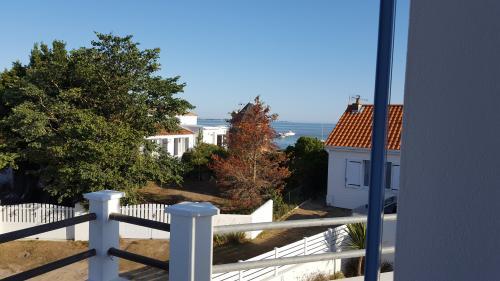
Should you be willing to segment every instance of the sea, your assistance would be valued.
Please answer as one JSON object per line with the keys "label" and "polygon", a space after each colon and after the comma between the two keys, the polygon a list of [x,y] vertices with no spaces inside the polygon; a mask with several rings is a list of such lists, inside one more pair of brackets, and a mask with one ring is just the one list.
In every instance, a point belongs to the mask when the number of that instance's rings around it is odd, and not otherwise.
{"label": "sea", "polygon": [[[298,122],[280,121],[276,121],[272,123],[272,127],[276,130],[277,133],[292,131],[296,134],[294,136],[284,137],[283,138],[279,137],[274,140],[277,146],[281,149],[286,149],[287,147],[296,143],[297,139],[303,136],[315,137],[321,140],[326,140],[329,134],[334,128],[335,124],[329,123],[306,123]],[[198,124],[205,126],[213,126],[228,125],[227,121],[224,119],[198,119]]]}

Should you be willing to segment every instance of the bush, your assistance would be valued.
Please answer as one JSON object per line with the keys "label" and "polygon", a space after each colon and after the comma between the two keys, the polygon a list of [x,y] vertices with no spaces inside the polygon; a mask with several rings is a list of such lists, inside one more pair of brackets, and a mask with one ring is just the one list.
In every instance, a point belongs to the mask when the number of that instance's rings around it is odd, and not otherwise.
{"label": "bush", "polygon": [[332,275],[330,277],[331,280],[342,279],[346,277],[344,275],[343,272],[339,271],[337,272],[336,272]]}
{"label": "bush", "polygon": [[296,205],[294,204],[287,204],[283,199],[283,198],[282,194],[278,191],[274,189],[270,189],[267,193],[267,197],[272,200],[273,200],[273,216],[274,220],[276,220],[282,217],[296,207]]}
{"label": "bush", "polygon": [[291,176],[287,181],[287,187],[301,188],[303,198],[322,198],[326,193],[327,187],[328,165],[328,154],[324,149],[324,145],[319,139],[311,137],[300,137],[297,141],[294,146],[287,147],[286,152],[289,158],[289,170],[293,172]]}
{"label": "bush", "polygon": [[193,177],[197,177],[199,180],[203,180],[204,175],[212,176],[212,172],[209,168],[209,166],[212,162],[212,156],[217,155],[221,157],[224,157],[226,153],[225,149],[216,145],[203,143],[199,140],[198,144],[191,150],[184,153],[182,157],[182,162],[187,166],[189,170],[188,175]]}
{"label": "bush", "polygon": [[214,247],[216,247],[228,245],[239,245],[244,243],[248,241],[244,232],[234,232],[236,233],[221,234],[219,235],[217,234],[213,236],[213,243]]}

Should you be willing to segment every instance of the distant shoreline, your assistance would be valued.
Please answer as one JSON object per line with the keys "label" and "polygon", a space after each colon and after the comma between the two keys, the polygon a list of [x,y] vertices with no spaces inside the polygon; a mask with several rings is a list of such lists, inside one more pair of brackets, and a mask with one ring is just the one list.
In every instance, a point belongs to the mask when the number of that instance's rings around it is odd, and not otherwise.
{"label": "distant shoreline", "polygon": [[[287,123],[306,124],[322,124],[326,126],[335,126],[336,123],[322,122],[301,121],[294,121],[280,120],[276,120],[278,121],[274,121],[274,123]],[[227,122],[228,120],[229,119],[223,118],[203,118],[199,117],[199,120],[214,121]]]}

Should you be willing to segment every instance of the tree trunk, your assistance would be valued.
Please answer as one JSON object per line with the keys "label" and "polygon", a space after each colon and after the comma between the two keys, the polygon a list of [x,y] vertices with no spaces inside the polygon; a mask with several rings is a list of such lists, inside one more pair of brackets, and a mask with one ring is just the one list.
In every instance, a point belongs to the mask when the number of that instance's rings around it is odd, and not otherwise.
{"label": "tree trunk", "polygon": [[357,272],[357,276],[362,276],[363,274],[363,263],[364,257],[360,257],[358,260]]}

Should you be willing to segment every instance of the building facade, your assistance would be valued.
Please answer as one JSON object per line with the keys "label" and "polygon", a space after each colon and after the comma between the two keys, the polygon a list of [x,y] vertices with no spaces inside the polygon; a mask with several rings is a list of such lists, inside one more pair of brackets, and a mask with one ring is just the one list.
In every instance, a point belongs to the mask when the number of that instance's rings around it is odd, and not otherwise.
{"label": "building facade", "polygon": [[[373,113],[373,105],[362,105],[358,99],[355,103],[349,105],[325,143],[325,149],[328,153],[328,185],[326,201],[328,205],[342,208],[355,209],[368,203],[368,192],[370,184],[370,176],[371,136]],[[386,198],[398,195],[399,189],[400,165],[400,149],[403,105],[390,105],[389,110],[389,128],[386,167]]]}
{"label": "building facade", "polygon": [[187,151],[195,147],[197,141],[201,140],[204,143],[217,145],[222,147],[226,145],[226,135],[228,130],[228,126],[204,126],[198,125],[198,116],[191,112],[181,116],[177,116],[180,124],[180,130],[174,131],[159,130],[156,135],[147,137],[147,139],[155,142],[158,146],[171,155],[180,158]]}

